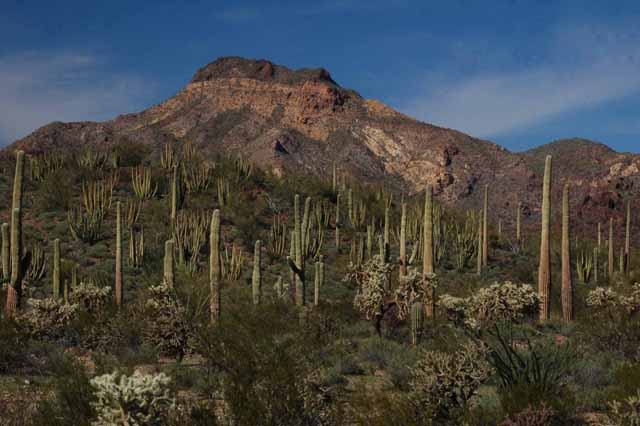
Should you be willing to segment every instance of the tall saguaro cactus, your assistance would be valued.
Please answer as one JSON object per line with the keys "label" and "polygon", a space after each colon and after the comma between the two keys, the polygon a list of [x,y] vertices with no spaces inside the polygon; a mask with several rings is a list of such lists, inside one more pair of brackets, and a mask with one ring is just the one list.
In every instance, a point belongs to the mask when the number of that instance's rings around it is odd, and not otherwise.
{"label": "tall saguaro cactus", "polygon": [[407,268],[406,245],[406,203],[403,202],[401,206],[401,214],[400,237],[400,254],[400,277],[407,276]]}
{"label": "tall saguaro cactus", "polygon": [[614,271],[614,240],[613,235],[614,229],[613,222],[613,218],[610,218],[609,223],[609,229],[608,252],[608,278],[611,283],[613,281]]}
{"label": "tall saguaro cactus", "polygon": [[10,279],[10,247],[9,224],[7,223],[3,223],[0,229],[1,231],[2,246],[1,250],[2,268],[2,276],[7,283]]}
{"label": "tall saguaro cactus", "polygon": [[60,296],[60,274],[61,264],[60,243],[60,239],[55,239],[53,243],[54,250],[53,271],[52,278],[53,296],[57,300]]}
{"label": "tall saguaro cactus", "polygon": [[625,238],[624,261],[624,268],[625,268],[624,272],[627,276],[630,271],[630,250],[631,228],[631,204],[628,200],[626,211],[626,231]]}
{"label": "tall saguaro cactus", "polygon": [[253,267],[252,282],[252,295],[254,305],[260,304],[261,298],[262,285],[261,268],[261,240],[256,240],[254,247]]}
{"label": "tall saguaro cactus", "polygon": [[220,232],[221,228],[220,223],[220,212],[217,208],[212,214],[210,229],[210,259],[209,263],[210,269],[210,303],[211,323],[216,326],[219,321],[221,310],[221,300],[220,295],[222,271],[221,270],[220,243],[221,243]]}
{"label": "tall saguaro cactus", "polygon": [[562,285],[561,289],[562,313],[562,318],[564,323],[570,323],[573,319],[573,293],[570,261],[571,257],[570,252],[570,218],[569,195],[569,185],[565,184],[563,192],[562,228],[562,254],[561,258],[562,266]]}
{"label": "tall saguaro cactus", "polygon": [[17,151],[16,156],[16,165],[14,178],[11,217],[10,242],[11,272],[7,294],[6,306],[5,308],[7,317],[12,317],[20,305],[20,301],[22,290],[22,281],[28,267],[29,260],[29,256],[23,256],[22,231],[22,205],[23,191],[24,169],[24,151]]}
{"label": "tall saguaro cactus", "polygon": [[122,228],[121,205],[120,200],[116,204],[116,243],[115,266],[115,300],[118,307],[122,305],[123,299],[123,273],[122,269],[123,265],[122,252]]}
{"label": "tall saguaro cactus", "polygon": [[[425,199],[423,231],[424,232],[423,265],[423,279],[426,284],[427,276],[434,273],[433,244],[433,190],[431,185],[427,185],[425,193]],[[431,317],[435,314],[435,295],[432,287],[431,286],[430,302],[426,307],[426,316]]]}
{"label": "tall saguaro cactus", "polygon": [[483,267],[487,267],[488,263],[488,251],[489,247],[488,234],[488,185],[485,185],[483,207],[483,220],[482,227],[483,231],[482,250],[482,263]]}
{"label": "tall saguaro cactus", "polygon": [[540,247],[540,255],[538,275],[538,286],[540,301],[540,310],[539,317],[540,321],[547,321],[550,317],[550,289],[551,285],[550,264],[550,193],[552,174],[552,157],[548,154],[545,161],[545,167],[543,184],[542,215],[541,240]]}
{"label": "tall saguaro cactus", "polygon": [[175,284],[174,281],[174,240],[167,240],[165,243],[165,249],[163,267],[163,277],[165,285],[169,288],[173,288]]}
{"label": "tall saguaro cactus", "polygon": [[293,259],[288,258],[288,262],[290,267],[294,273],[295,279],[295,301],[297,306],[302,307],[306,305],[305,292],[304,263],[304,259],[302,251],[302,230],[300,214],[300,198],[297,193],[294,198],[294,250],[295,254]]}

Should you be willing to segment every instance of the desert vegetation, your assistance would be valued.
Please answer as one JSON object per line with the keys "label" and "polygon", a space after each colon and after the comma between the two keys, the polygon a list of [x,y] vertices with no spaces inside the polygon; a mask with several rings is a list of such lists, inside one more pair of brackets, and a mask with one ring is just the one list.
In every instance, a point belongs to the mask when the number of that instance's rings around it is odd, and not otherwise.
{"label": "desert vegetation", "polygon": [[326,178],[294,173],[274,174],[240,156],[204,156],[192,143],[187,142],[154,150],[137,143],[118,144],[107,151],[85,148],[75,152],[11,153],[0,162],[2,292],[0,330],[0,425],[410,425],[637,425],[640,421],[640,274],[633,250],[633,200],[628,200],[623,242],[617,240],[614,220],[593,230],[592,236],[574,235],[568,184],[564,186],[562,203],[551,198],[551,187],[565,184],[554,180],[551,156],[546,158],[540,215],[524,218],[518,202],[509,221],[492,213],[491,187],[482,187],[482,209],[463,211],[439,202],[437,189],[428,184],[419,194],[405,194],[352,180],[337,163]]}

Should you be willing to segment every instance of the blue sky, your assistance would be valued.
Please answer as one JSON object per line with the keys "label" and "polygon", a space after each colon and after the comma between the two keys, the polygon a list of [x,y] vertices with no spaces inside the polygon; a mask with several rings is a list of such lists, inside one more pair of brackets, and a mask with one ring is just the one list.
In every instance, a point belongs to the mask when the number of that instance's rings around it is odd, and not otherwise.
{"label": "blue sky", "polygon": [[502,144],[512,150],[523,150],[558,138],[583,137],[604,142],[618,150],[640,152],[640,1],[455,0],[443,1],[379,0],[249,1],[133,1],[127,0],[46,2],[3,0],[0,23],[0,144],[4,145],[51,121],[105,120],[121,113],[139,111],[178,92],[189,80],[197,68],[220,56],[233,55],[268,59],[292,68],[325,66],[337,82],[424,121],[455,129]]}

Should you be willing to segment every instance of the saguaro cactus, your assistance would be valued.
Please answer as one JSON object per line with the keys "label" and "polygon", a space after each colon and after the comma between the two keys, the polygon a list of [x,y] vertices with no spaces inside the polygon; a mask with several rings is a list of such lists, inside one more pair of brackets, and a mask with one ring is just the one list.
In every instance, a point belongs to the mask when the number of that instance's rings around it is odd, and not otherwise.
{"label": "saguaro cactus", "polygon": [[626,217],[626,231],[625,238],[624,261],[624,272],[627,276],[630,271],[630,250],[631,228],[631,205],[630,201],[627,202]]}
{"label": "saguaro cactus", "polygon": [[294,198],[294,240],[294,250],[295,254],[293,259],[288,258],[288,262],[291,269],[294,273],[295,281],[295,300],[297,306],[302,307],[306,304],[305,293],[304,258],[302,252],[302,230],[300,214],[300,198],[297,193]]}
{"label": "saguaro cactus", "polygon": [[210,230],[210,301],[211,323],[216,326],[219,321],[221,309],[220,291],[221,285],[221,268],[220,245],[220,212],[217,208],[212,214]]}
{"label": "saguaro cactus", "polygon": [[482,227],[483,231],[482,258],[482,263],[483,267],[487,267],[488,263],[488,252],[489,248],[488,233],[488,185],[485,185],[483,207],[483,220]]}
{"label": "saguaro cactus", "polygon": [[550,288],[551,284],[550,265],[550,243],[549,239],[550,227],[550,191],[552,175],[552,157],[548,155],[545,161],[545,168],[543,184],[542,217],[540,256],[538,276],[538,282],[540,302],[540,310],[539,317],[540,321],[547,321],[550,317]]}
{"label": "saguaro cactus", "polygon": [[[423,280],[427,281],[427,275],[434,273],[433,244],[433,191],[431,185],[427,185],[425,193],[425,200],[423,232],[424,232],[423,265]],[[426,313],[427,317],[432,317],[435,312],[435,295],[432,288],[430,296],[431,301],[426,308]]]}
{"label": "saguaro cactus", "polygon": [[610,218],[609,223],[609,229],[608,252],[608,279],[613,282],[614,270],[614,242],[613,235],[614,229],[613,222],[613,218]]}
{"label": "saguaro cactus", "polygon": [[400,237],[400,249],[399,247],[400,255],[400,277],[407,275],[407,268],[406,245],[406,203],[403,202],[401,206],[401,214]]}
{"label": "saguaro cactus", "polygon": [[1,252],[3,280],[7,282],[10,280],[10,247],[9,224],[7,223],[3,223],[0,229],[1,230],[2,246]]}
{"label": "saguaro cactus", "polygon": [[115,266],[115,300],[117,306],[121,306],[123,301],[123,273],[122,268],[123,264],[122,253],[122,229],[121,206],[120,200],[116,204],[116,243]]}
{"label": "saguaro cactus", "polygon": [[169,288],[173,288],[175,284],[174,281],[174,240],[167,240],[165,243],[165,250],[163,268],[163,277],[165,285]]}
{"label": "saguaro cactus", "polygon": [[415,346],[419,344],[421,336],[423,331],[424,323],[424,310],[422,302],[414,302],[411,307],[410,322],[411,320],[411,329],[412,345]]}
{"label": "saguaro cactus", "polygon": [[562,266],[562,285],[561,289],[562,311],[562,316],[563,322],[568,323],[573,320],[573,293],[570,261],[571,257],[570,252],[570,218],[569,195],[569,185],[565,184],[563,192],[562,230],[562,254],[561,258]]}
{"label": "saguaro cactus", "polygon": [[60,296],[60,283],[61,285],[60,276],[61,263],[60,244],[60,239],[55,239],[53,243],[54,252],[53,269],[52,279],[53,293],[53,297],[57,300]]}
{"label": "saguaro cactus", "polygon": [[261,240],[256,240],[254,247],[253,267],[252,282],[252,291],[253,303],[256,305],[260,303],[261,299],[262,284],[261,271]]}
{"label": "saguaro cactus", "polygon": [[24,152],[19,150],[16,154],[16,166],[14,178],[12,203],[11,218],[10,241],[11,271],[10,281],[7,291],[6,307],[5,308],[7,317],[12,317],[20,305],[20,301],[22,290],[22,281],[27,269],[29,265],[29,256],[23,256],[22,231],[22,205],[24,170]]}

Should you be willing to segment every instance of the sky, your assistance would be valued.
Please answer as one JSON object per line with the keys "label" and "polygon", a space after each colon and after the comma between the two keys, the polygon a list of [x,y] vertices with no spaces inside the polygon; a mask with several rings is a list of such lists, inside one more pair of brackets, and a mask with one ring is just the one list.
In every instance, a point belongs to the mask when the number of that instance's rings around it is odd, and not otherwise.
{"label": "sky", "polygon": [[640,153],[640,1],[553,0],[436,0],[191,1],[67,0],[58,2],[2,0],[0,29],[0,145],[5,145],[52,121],[106,120],[122,113],[140,111],[177,93],[200,67],[220,56],[239,56],[269,60],[292,68],[325,67],[339,84],[421,120],[497,142],[516,152],[562,138],[581,137],[603,142],[617,150]]}

